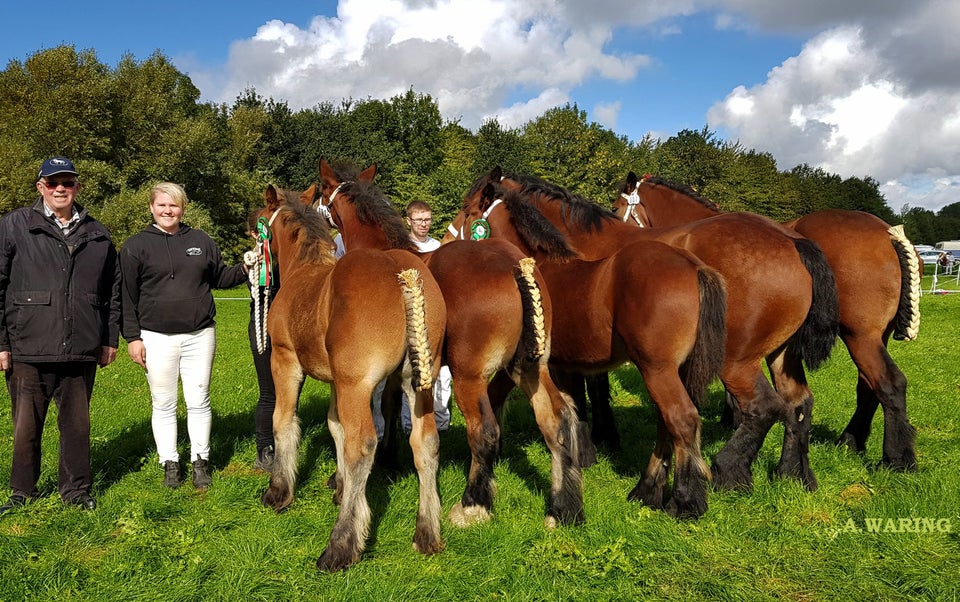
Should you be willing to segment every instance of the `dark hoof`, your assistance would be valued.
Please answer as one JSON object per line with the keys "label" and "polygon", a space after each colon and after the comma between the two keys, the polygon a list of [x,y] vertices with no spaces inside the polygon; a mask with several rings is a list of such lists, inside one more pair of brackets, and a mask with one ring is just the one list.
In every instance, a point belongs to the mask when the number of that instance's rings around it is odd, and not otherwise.
{"label": "dark hoof", "polygon": [[795,480],[803,484],[806,489],[811,492],[815,491],[818,486],[817,479],[808,465],[803,466],[795,464],[789,467],[783,464],[779,464],[775,472],[775,477]]}
{"label": "dark hoof", "polygon": [[347,553],[347,551],[341,548],[334,549],[332,546],[329,546],[318,559],[316,565],[318,570],[326,572],[336,572],[347,568],[358,561],[359,557],[354,554]]}
{"label": "dark hoof", "polygon": [[863,454],[865,451],[865,446],[862,442],[858,442],[857,438],[851,433],[845,431],[842,433],[837,442],[838,447],[844,447],[856,454]]}
{"label": "dark hoof", "polygon": [[712,468],[713,482],[715,488],[719,490],[731,490],[747,492],[751,492],[753,488],[753,476],[749,466],[740,466],[736,465],[728,466],[724,466],[715,462]]}
{"label": "dark hoof", "polygon": [[287,509],[292,502],[292,495],[287,494],[271,487],[264,492],[261,498],[262,504],[267,507],[272,508],[275,512],[279,513]]}
{"label": "dark hoof", "polygon": [[664,507],[663,502],[663,486],[657,486],[657,485],[642,479],[631,491],[626,498],[630,501],[638,502],[650,508],[661,511]]}
{"label": "dark hoof", "polygon": [[687,500],[683,502],[679,502],[674,496],[667,503],[664,509],[667,514],[681,520],[693,520],[698,519],[706,512],[708,507],[706,499],[698,500]]}
{"label": "dark hoof", "polygon": [[885,455],[884,456],[881,461],[882,465],[893,471],[900,472],[914,472],[918,469],[916,457],[912,451],[908,451],[898,458],[891,458]]}

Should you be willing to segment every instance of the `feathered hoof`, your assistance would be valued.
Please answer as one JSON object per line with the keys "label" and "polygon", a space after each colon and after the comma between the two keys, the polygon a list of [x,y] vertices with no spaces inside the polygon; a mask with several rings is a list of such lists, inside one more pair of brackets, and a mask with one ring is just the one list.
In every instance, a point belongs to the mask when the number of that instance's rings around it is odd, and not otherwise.
{"label": "feathered hoof", "polygon": [[261,497],[261,501],[263,505],[272,509],[279,513],[288,508],[292,503],[294,497],[290,493],[271,486],[265,491]]}
{"label": "feathered hoof", "polygon": [[341,547],[328,546],[321,556],[317,560],[316,565],[317,569],[324,572],[334,572],[343,570],[356,563],[359,559],[359,555],[351,552]]}
{"label": "feathered hoof", "polygon": [[423,535],[416,534],[412,545],[414,550],[424,555],[432,555],[440,552],[444,550],[445,544],[443,540],[437,536]]}
{"label": "feathered hoof", "polygon": [[481,506],[472,506],[464,507],[461,502],[457,502],[451,509],[448,516],[450,521],[454,526],[462,528],[468,527],[475,524],[489,522],[492,517],[491,513],[485,508]]}

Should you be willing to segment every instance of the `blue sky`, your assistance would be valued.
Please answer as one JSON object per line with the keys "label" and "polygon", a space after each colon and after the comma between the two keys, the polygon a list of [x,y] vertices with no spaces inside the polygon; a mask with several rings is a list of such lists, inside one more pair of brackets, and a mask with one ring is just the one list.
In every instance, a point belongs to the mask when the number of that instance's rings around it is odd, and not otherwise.
{"label": "blue sky", "polygon": [[140,61],[158,49],[199,86],[204,100],[230,103],[247,85],[296,109],[345,98],[388,98],[409,88],[433,96],[444,115],[472,129],[494,116],[504,125],[519,126],[552,107],[574,102],[594,120],[635,141],[648,134],[665,139],[683,129],[711,128],[724,138],[773,155],[783,170],[804,162],[844,176],[874,177],[895,212],[906,204],[935,210],[960,200],[960,41],[951,28],[960,20],[960,3],[949,0],[844,0],[680,0],[668,3],[658,0],[390,0],[267,1],[130,3],[111,0],[59,6],[52,13],[35,16],[38,4],[5,0],[0,7],[0,21],[8,25],[0,41],[0,59],[21,61],[37,51],[64,43],[95,50],[100,61],[112,67],[127,52]]}

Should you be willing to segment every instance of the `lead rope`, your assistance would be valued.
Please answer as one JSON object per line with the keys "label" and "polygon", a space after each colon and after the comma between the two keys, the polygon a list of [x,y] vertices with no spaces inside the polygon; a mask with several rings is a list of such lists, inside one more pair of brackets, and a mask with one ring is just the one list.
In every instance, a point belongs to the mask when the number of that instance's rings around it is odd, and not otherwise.
{"label": "lead rope", "polygon": [[[272,237],[271,226],[280,210],[276,210],[269,220],[264,217],[259,218],[257,224],[257,235],[258,243],[255,251],[249,251],[244,254],[244,263],[252,268],[248,272],[251,296],[254,306],[254,316],[255,336],[258,353],[262,355],[266,348],[268,334],[266,325],[268,319],[271,290],[275,277],[273,266],[273,256],[270,243]],[[263,290],[262,313],[261,312],[261,289]]]}

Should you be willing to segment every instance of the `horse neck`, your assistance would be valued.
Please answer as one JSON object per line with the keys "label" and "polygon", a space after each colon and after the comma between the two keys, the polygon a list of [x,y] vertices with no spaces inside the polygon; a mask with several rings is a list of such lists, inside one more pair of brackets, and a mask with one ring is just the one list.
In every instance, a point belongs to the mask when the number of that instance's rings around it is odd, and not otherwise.
{"label": "horse neck", "polygon": [[568,238],[570,245],[576,249],[584,260],[595,260],[607,257],[618,251],[626,241],[642,237],[638,235],[642,230],[616,219],[604,219],[599,228],[589,229],[572,226],[562,213],[563,207],[559,201],[549,201],[541,199],[532,199],[548,220],[552,223]]}
{"label": "horse neck", "polygon": [[653,227],[667,227],[684,224],[718,215],[718,211],[711,210],[699,201],[682,192],[673,190],[661,184],[641,183],[639,191],[640,198]]}
{"label": "horse neck", "polygon": [[370,248],[384,250],[392,248],[381,226],[373,224],[364,224],[360,221],[352,204],[348,202],[337,202],[336,208],[341,224],[339,228],[345,249]]}

